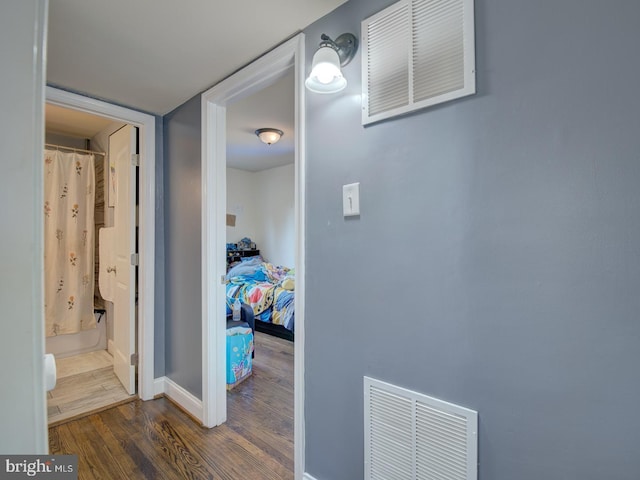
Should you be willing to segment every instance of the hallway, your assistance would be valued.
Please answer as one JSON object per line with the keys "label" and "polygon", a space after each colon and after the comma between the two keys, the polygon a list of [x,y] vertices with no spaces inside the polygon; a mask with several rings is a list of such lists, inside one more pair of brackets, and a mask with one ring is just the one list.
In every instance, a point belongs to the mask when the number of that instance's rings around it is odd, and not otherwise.
{"label": "hallway", "polygon": [[109,478],[144,479],[210,478],[232,480],[251,478],[279,480],[293,478],[293,343],[256,332],[256,353],[252,375],[228,394],[228,422],[214,429],[202,428],[166,398],[143,402],[137,400],[76,420],[49,429],[50,454],[79,454],[79,479]]}

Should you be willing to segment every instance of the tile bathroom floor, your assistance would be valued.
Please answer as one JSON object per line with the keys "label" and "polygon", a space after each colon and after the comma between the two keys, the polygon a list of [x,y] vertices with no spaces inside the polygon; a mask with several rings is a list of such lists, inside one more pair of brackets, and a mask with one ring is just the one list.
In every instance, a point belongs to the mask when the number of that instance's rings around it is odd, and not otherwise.
{"label": "tile bathroom floor", "polygon": [[59,424],[68,420],[118,404],[135,399],[135,395],[129,396],[113,372],[113,361],[111,356],[105,349],[60,359],[56,358],[57,380],[55,388],[47,393],[48,421],[50,426]]}

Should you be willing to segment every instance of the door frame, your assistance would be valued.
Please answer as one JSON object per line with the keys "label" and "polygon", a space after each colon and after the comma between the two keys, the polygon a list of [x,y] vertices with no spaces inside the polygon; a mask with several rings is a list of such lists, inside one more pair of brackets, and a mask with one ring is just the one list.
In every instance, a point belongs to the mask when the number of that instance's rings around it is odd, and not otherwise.
{"label": "door frame", "polygon": [[117,121],[133,125],[140,129],[139,205],[138,210],[139,225],[138,240],[139,250],[138,291],[138,325],[137,329],[138,371],[137,389],[138,395],[142,400],[149,400],[154,398],[154,348],[155,246],[155,166],[156,162],[155,143],[156,136],[154,116],[74,93],[47,86],[45,103],[51,104],[101,116]]}
{"label": "door frame", "polygon": [[226,106],[269,86],[293,67],[295,79],[295,130],[294,134],[295,154],[295,214],[296,228],[295,267],[296,271],[294,369],[294,443],[295,479],[303,478],[304,466],[304,381],[305,245],[305,147],[304,34],[300,33],[205,92],[201,96],[202,126],[202,361],[203,386],[202,409],[202,424],[209,428],[225,423],[227,416],[226,393],[226,352],[225,289],[222,279],[226,273]]}

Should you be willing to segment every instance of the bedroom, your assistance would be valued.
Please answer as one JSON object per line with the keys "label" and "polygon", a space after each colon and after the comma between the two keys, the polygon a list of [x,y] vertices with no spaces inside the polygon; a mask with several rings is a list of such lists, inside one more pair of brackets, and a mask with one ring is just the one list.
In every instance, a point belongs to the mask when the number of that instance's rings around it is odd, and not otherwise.
{"label": "bedroom", "polygon": [[[230,314],[235,299],[252,306],[258,330],[293,341],[293,309],[296,225],[294,211],[294,108],[293,103],[294,73],[290,71],[273,84],[248,97],[229,105],[227,109],[227,224],[226,231],[227,253],[227,313]],[[268,144],[256,134],[257,129],[271,129],[282,133]]]}

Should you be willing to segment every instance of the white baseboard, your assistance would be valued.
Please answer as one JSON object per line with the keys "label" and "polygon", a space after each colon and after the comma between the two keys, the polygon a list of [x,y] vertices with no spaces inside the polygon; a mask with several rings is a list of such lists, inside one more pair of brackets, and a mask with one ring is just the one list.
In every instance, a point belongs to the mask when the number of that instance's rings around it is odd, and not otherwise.
{"label": "white baseboard", "polygon": [[165,393],[165,383],[166,377],[162,376],[164,377],[155,378],[154,380],[153,389],[153,393],[154,397]]}
{"label": "white baseboard", "polygon": [[108,353],[109,353],[113,356],[114,353],[113,340],[109,339],[107,343],[107,349]]}
{"label": "white baseboard", "polygon": [[154,394],[156,395],[164,393],[169,398],[194,417],[201,422],[203,417],[203,408],[202,401],[167,377],[161,377],[154,380]]}
{"label": "white baseboard", "polygon": [[303,480],[317,480],[314,477],[309,474],[305,472],[303,476]]}

